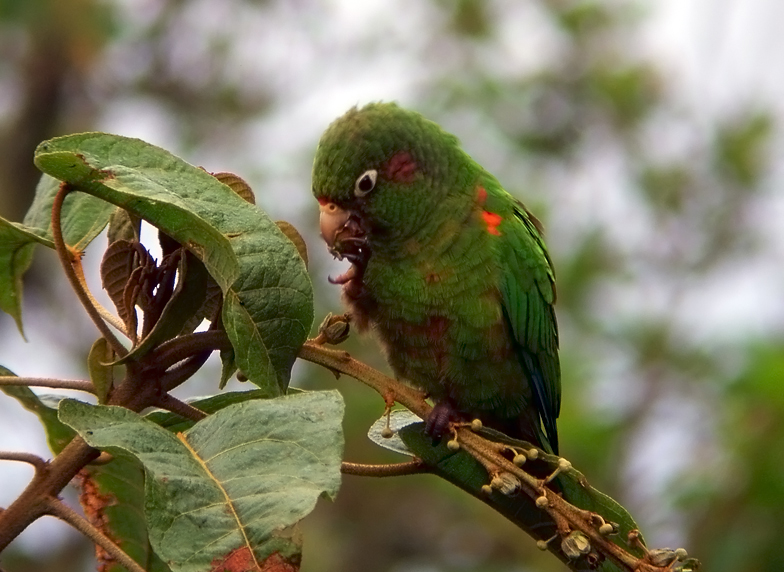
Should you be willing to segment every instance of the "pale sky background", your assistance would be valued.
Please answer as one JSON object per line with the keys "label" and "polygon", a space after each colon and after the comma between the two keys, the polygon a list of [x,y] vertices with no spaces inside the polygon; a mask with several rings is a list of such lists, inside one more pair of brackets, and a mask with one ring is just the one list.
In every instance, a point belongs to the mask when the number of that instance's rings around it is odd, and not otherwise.
{"label": "pale sky background", "polygon": [[[275,111],[237,134],[236,148],[267,150],[265,154],[249,155],[234,148],[197,150],[190,154],[179,153],[176,129],[166,114],[151,101],[121,98],[101,119],[98,129],[146,139],[211,170],[233,171],[249,177],[262,172],[266,187],[277,191],[275,197],[260,196],[258,202],[274,218],[292,219],[311,202],[309,162],[319,136],[329,122],[354,104],[377,100],[397,100],[405,105],[415,101],[419,86],[429,82],[419,58],[426,57],[427,43],[409,30],[426,28],[433,9],[413,0],[396,1],[393,15],[389,2],[334,0],[312,10],[297,2],[279,2],[271,9],[282,17],[268,20],[251,13],[235,25],[241,40],[232,58],[232,72],[247,77],[276,78],[272,87],[279,98]],[[671,95],[687,113],[709,124],[713,118],[759,100],[784,121],[784,32],[784,4],[778,0],[654,0],[636,3],[650,12],[633,44],[640,54],[653,57],[673,82]],[[759,232],[771,247],[766,259],[746,261],[707,284],[681,285],[679,313],[693,336],[707,344],[722,344],[720,331],[735,336],[784,330],[784,223],[783,170],[779,164],[758,207]],[[553,213],[548,232],[552,248],[568,239],[577,211],[589,216],[616,216],[630,223],[617,229],[623,241],[645,236],[635,231],[635,209],[611,183],[619,180],[610,152],[606,161],[573,174],[571,201],[561,209],[571,217]],[[0,351],[0,363],[24,376],[84,377],[83,366],[59,347],[54,332],[72,325],[41,321],[34,308],[24,307],[27,341],[7,330]],[[546,58],[531,58],[531,53],[557,53],[557,39],[536,27],[537,12],[519,1],[496,2],[510,17],[497,46],[508,56],[496,64],[520,67],[546,65]],[[682,468],[677,461],[656,472],[644,458],[631,458],[627,472],[640,496],[636,501],[654,515],[651,526],[643,527],[650,545],[677,545],[668,511],[645,504],[657,502],[663,486]],[[32,451],[50,457],[38,420],[9,399],[0,399],[0,449]],[[615,318],[648,306],[651,312],[671,311],[668,293],[640,287],[637,291],[607,292]],[[462,138],[467,149],[484,165],[492,161],[493,126],[456,124],[446,126]],[[40,549],[42,537],[49,548],[75,531],[47,517],[31,526],[18,540],[32,550]],[[641,435],[636,446],[653,456],[675,443],[688,452],[690,445],[679,427],[655,427]],[[183,28],[207,35],[221,23],[220,2],[193,1]],[[12,502],[32,474],[24,464],[3,463],[0,507]],[[674,118],[667,118],[661,133],[651,134],[662,142],[662,156],[687,152],[691,137]],[[157,3],[149,0],[121,0],[129,22],[151,17]],[[134,74],[134,63],[125,60],[120,45],[107,64],[117,73]],[[175,50],[176,58],[200,58],[184,34],[182,50]],[[381,32],[389,37],[383,49],[372,47],[368,40]],[[318,246],[316,230],[307,237],[313,255]],[[514,27],[524,21],[533,33],[522,34]],[[782,139],[777,136],[774,158],[782,155]],[[88,252],[87,263],[96,265],[98,255]],[[85,336],[94,336],[91,325],[85,326]],[[662,407],[681,407],[678,403],[662,403]],[[597,405],[613,408],[613,401]]]}

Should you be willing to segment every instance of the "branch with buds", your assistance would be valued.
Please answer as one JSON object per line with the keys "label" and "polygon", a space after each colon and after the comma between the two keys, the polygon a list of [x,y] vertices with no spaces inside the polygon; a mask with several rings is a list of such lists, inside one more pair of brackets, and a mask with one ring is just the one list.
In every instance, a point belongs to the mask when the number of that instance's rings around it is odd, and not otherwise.
{"label": "branch with buds", "polygon": [[[501,443],[487,438],[479,420],[469,423],[453,423],[452,434],[445,447],[447,454],[454,454],[461,450],[473,457],[486,471],[485,481],[477,491],[460,483],[456,483],[502,513],[536,538],[542,533],[532,531],[529,524],[515,520],[514,511],[505,509],[506,500],[522,494],[542,513],[542,520],[554,527],[555,533],[545,538],[538,538],[537,545],[540,549],[549,550],[575,570],[585,565],[595,567],[605,560],[613,562],[619,570],[634,572],[688,571],[697,569],[699,563],[689,557],[684,549],[647,550],[636,527],[629,531],[624,542],[614,542],[610,537],[619,535],[618,525],[607,520],[597,512],[578,507],[566,500],[557,483],[559,475],[574,471],[568,460],[550,455],[533,446],[505,438]],[[391,406],[396,401],[424,421],[432,409],[424,393],[387,376],[365,364],[354,359],[345,351],[328,348],[323,344],[343,342],[348,334],[348,321],[346,317],[329,315],[323,322],[318,337],[305,343],[299,354],[299,358],[324,366],[335,373],[348,375],[376,390],[385,400],[387,417]],[[344,473],[369,476],[396,476],[430,471],[454,482],[460,479],[453,474],[445,474],[443,468],[418,457],[414,462],[388,466],[344,464]],[[526,464],[536,463],[536,474],[521,468]],[[538,476],[543,467],[552,467],[548,474]],[[392,435],[389,429],[385,436]]]}

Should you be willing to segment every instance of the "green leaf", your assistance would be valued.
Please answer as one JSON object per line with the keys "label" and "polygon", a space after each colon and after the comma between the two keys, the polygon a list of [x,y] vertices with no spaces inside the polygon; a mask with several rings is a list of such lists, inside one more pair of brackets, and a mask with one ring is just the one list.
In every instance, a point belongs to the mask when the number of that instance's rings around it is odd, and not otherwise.
{"label": "green leaf", "polygon": [[140,237],[140,232],[141,220],[137,217],[132,217],[126,210],[117,208],[112,214],[109,221],[109,226],[107,234],[108,241],[110,245],[119,240],[134,241],[138,241]]}
{"label": "green leaf", "polygon": [[110,391],[113,385],[113,367],[111,363],[114,357],[114,353],[105,338],[100,337],[92,346],[87,358],[87,362],[90,379],[94,386],[99,403],[106,403]]}
{"label": "green leaf", "polygon": [[283,220],[279,220],[275,223],[281,231],[295,246],[307,269],[309,260],[307,246],[303,238],[296,228],[289,222]]}
{"label": "green leaf", "polygon": [[276,379],[281,391],[287,386],[291,367],[313,321],[313,301],[312,288],[303,263],[294,246],[267,216],[210,175],[163,150],[139,140],[98,133],[86,133],[53,139],[39,145],[34,162],[41,170],[82,190],[119,206],[151,223],[185,246],[201,259],[224,293],[223,322],[236,353],[237,365],[249,379],[261,387]]}
{"label": "green leaf", "polygon": [[134,455],[146,467],[145,503],[150,539],[157,554],[176,572],[210,571],[218,564],[241,561],[245,570],[261,570],[269,559],[299,562],[299,545],[285,531],[310,512],[322,493],[334,498],[340,482],[343,402],[337,391],[296,394],[269,400],[255,400],[228,406],[196,424],[186,432],[175,435],[123,407],[93,406],[67,399],[60,404],[60,419],[76,430],[90,445],[111,451],[121,449]]}
{"label": "green leaf", "polygon": [[[53,454],[58,454],[73,438],[75,434],[73,430],[59,420],[57,410],[46,405],[39,396],[26,386],[5,386],[0,386],[0,391],[15,399],[26,409],[38,416],[46,432],[48,445]],[[16,377],[14,373],[0,365],[0,375]]]}
{"label": "green leaf", "polygon": [[[80,500],[86,517],[118,544],[121,548],[150,572],[165,572],[169,570],[152,551],[147,535],[146,522],[144,518],[143,471],[141,464],[128,453],[116,452],[111,462],[101,466],[87,465],[76,478],[81,490]],[[57,455],[76,435],[75,431],[59,420],[57,408],[46,405],[45,401],[59,402],[59,397],[47,398],[38,396],[25,386],[0,386],[0,390],[17,399],[24,407],[37,415],[44,426],[50,448]],[[107,562],[106,572],[123,572],[125,568]],[[8,370],[0,366],[0,375],[14,375]],[[97,556],[99,560],[106,558],[106,554],[98,551]]]}
{"label": "green leaf", "polygon": [[[119,544],[121,548],[150,572],[168,572],[168,568],[153,551],[149,541],[144,513],[144,472],[142,464],[133,456],[125,452],[115,451],[113,461],[103,465],[88,465],[77,478],[81,491],[80,500],[86,515],[92,523]],[[261,389],[247,392],[228,392],[206,398],[189,401],[190,404],[209,414],[232,404],[250,400],[274,397]],[[184,431],[192,427],[195,423],[176,414],[161,410],[146,414],[146,418],[174,433]],[[114,564],[108,568],[108,572],[124,572],[124,568]],[[98,561],[102,555],[97,555]]]}
{"label": "green leaf", "polygon": [[[389,450],[405,455],[414,457],[415,455],[402,440],[398,433],[400,429],[409,425],[422,422],[421,418],[406,409],[398,409],[391,411],[389,418],[385,415],[376,421],[370,428],[368,432],[369,439],[378,445]],[[393,432],[392,437],[384,437],[381,432],[388,426]]]}
{"label": "green leaf", "polygon": [[231,378],[238,370],[236,366],[235,354],[233,348],[232,349],[222,350],[220,352],[221,366],[221,373],[219,383],[219,389],[223,390]]}
{"label": "green leaf", "polygon": [[[51,210],[55,195],[59,188],[60,182],[45,174],[39,182],[34,200],[26,216],[23,224],[11,222],[0,218],[0,309],[12,316],[15,320],[20,333],[24,336],[22,320],[22,276],[32,262],[34,244],[39,243],[54,249],[51,232]],[[61,221],[64,239],[67,244],[82,251],[102,230],[108,221],[111,214],[116,208],[112,205],[89,195],[74,193],[64,201]]]}
{"label": "green leaf", "polygon": [[34,246],[39,239],[33,232],[8,221],[0,217],[0,309],[13,317],[21,334],[24,336],[22,317],[22,276],[29,267],[32,261]]}
{"label": "green leaf", "polygon": [[[79,251],[83,251],[104,229],[116,209],[114,205],[93,196],[81,193],[72,193],[64,199],[61,215],[61,223],[64,240],[66,244]],[[36,188],[36,195],[23,221],[25,226],[36,231],[43,238],[50,242],[52,241],[51,223],[53,202],[60,186],[60,181],[48,175],[43,175]]]}

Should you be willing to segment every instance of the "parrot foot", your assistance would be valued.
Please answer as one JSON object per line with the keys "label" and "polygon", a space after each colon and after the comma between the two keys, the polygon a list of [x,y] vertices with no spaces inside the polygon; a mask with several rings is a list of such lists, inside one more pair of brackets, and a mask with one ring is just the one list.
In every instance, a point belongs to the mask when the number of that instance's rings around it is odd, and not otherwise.
{"label": "parrot foot", "polygon": [[435,404],[426,421],[425,428],[425,433],[437,441],[442,437],[452,423],[460,420],[460,416],[458,411],[452,404],[447,401],[443,401]]}

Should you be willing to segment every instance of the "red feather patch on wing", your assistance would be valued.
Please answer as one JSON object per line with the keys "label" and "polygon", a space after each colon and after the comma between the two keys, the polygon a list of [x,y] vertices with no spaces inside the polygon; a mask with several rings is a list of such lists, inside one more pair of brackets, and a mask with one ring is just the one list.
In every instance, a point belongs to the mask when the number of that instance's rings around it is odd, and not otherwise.
{"label": "red feather patch on wing", "polygon": [[482,211],[482,216],[487,226],[488,233],[498,236],[502,235],[498,227],[502,221],[502,217],[500,215],[486,211]]}

